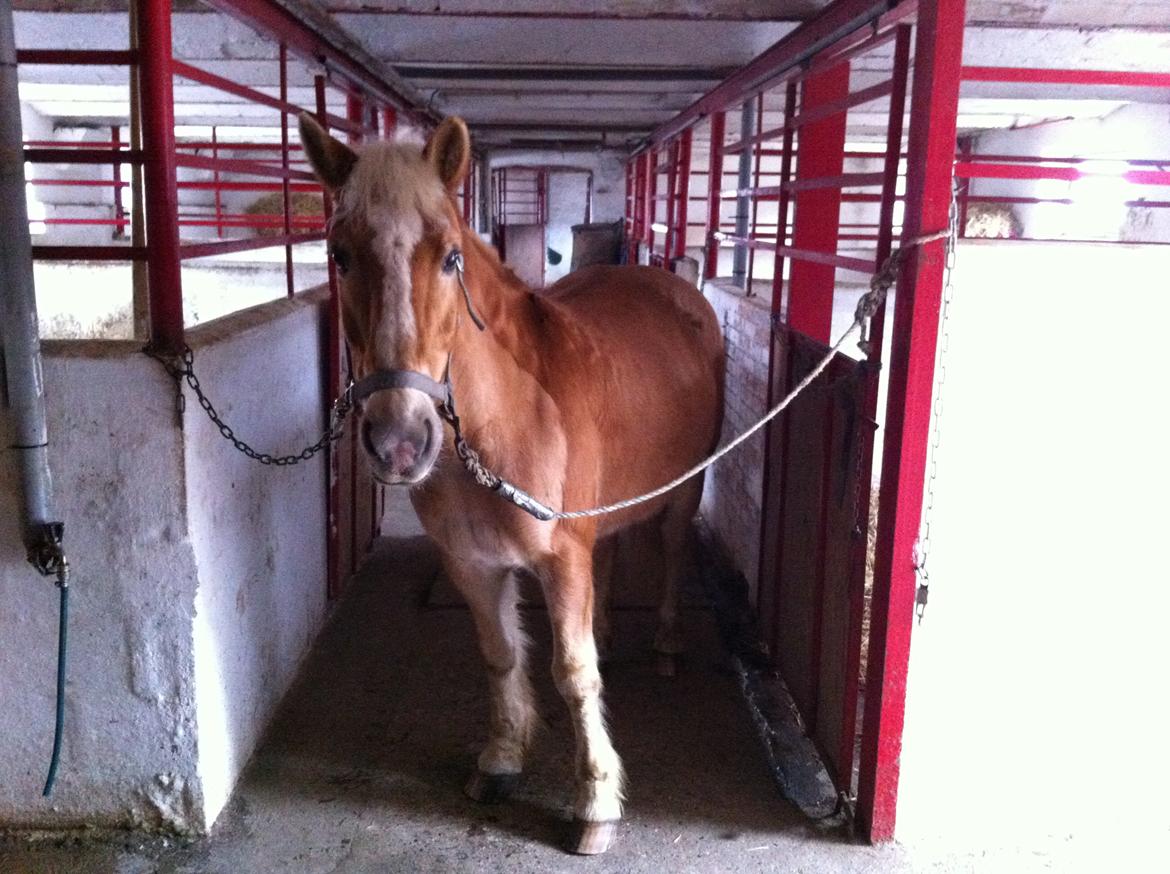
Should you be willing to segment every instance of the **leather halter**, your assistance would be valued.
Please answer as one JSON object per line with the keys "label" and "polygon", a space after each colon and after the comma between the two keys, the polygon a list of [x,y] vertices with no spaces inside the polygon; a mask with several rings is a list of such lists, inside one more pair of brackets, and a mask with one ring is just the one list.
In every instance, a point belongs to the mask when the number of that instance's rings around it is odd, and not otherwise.
{"label": "leather halter", "polygon": [[[395,369],[373,371],[355,382],[352,377],[352,364],[347,391],[351,402],[357,404],[379,391],[394,389],[412,389],[422,392],[440,403],[439,412],[448,422],[453,414],[453,392],[450,377],[450,357],[449,353],[442,383],[423,373],[411,370]],[[469,316],[480,331],[485,330],[485,324],[474,308],[464,277],[464,262],[462,252],[455,249],[455,270]],[[347,360],[350,353],[346,344]]]}

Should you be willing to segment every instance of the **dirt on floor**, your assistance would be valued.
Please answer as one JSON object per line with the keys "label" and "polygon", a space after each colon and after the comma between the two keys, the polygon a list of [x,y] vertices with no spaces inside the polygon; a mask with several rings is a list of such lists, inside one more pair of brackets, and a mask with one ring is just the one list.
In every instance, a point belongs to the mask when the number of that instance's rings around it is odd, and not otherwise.
{"label": "dirt on floor", "polygon": [[627,815],[610,853],[586,860],[561,851],[570,813],[572,740],[566,713],[548,678],[550,658],[546,616],[540,608],[524,610],[534,640],[533,663],[544,726],[523,782],[512,800],[493,807],[475,805],[461,793],[486,733],[486,686],[468,612],[432,598],[438,560],[425,538],[385,542],[351,585],[211,836],[191,842],[127,835],[115,840],[0,844],[0,873],[77,872],[81,874],[232,874],[346,872],[563,871],[584,872],[895,872],[915,870],[985,870],[974,860],[914,860],[896,844],[877,848],[852,843],[841,831],[818,828],[781,799],[768,773],[737,684],[718,642],[709,610],[692,606],[682,612],[690,647],[676,679],[657,677],[650,652],[655,612],[639,607],[615,610],[613,652],[604,672],[610,724],[629,777]]}

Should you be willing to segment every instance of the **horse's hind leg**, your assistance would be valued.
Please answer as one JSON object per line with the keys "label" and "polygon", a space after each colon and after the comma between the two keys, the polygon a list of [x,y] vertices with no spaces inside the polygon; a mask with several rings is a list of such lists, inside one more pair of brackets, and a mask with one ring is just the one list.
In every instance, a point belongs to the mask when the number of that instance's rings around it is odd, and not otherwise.
{"label": "horse's hind leg", "polygon": [[479,802],[492,803],[505,799],[519,781],[524,759],[537,719],[526,663],[527,639],[520,625],[515,575],[510,570],[481,568],[449,559],[446,564],[449,576],[468,602],[475,622],[480,649],[487,667],[491,701],[491,719],[489,740],[479,757],[477,767],[465,790],[468,796]]}
{"label": "horse's hind leg", "polygon": [[608,847],[621,815],[623,775],[621,763],[612,745],[604,722],[601,698],[602,686],[593,631],[592,553],[588,546],[574,542],[563,545],[539,570],[553,631],[553,674],[555,685],[569,708],[576,741],[575,771],[576,793],[574,808],[576,829],[568,848],[575,853],[592,854],[604,852]]}
{"label": "horse's hind leg", "polygon": [[704,479],[700,476],[680,486],[662,515],[660,524],[664,570],[661,601],[654,643],[656,655],[656,670],[660,676],[673,677],[677,670],[677,657],[684,649],[678,626],[680,588],[688,563],[691,524],[697,511],[702,493]]}

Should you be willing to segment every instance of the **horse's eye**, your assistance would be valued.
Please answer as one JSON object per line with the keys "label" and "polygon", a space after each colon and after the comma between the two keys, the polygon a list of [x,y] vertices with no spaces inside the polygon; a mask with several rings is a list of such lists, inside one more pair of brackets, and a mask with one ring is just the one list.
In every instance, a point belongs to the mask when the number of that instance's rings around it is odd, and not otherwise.
{"label": "horse's eye", "polygon": [[330,249],[330,254],[339,272],[344,275],[348,272],[350,265],[350,255],[347,249],[335,245]]}
{"label": "horse's eye", "polygon": [[458,268],[461,254],[457,249],[451,251],[444,260],[442,266],[443,273],[450,274]]}

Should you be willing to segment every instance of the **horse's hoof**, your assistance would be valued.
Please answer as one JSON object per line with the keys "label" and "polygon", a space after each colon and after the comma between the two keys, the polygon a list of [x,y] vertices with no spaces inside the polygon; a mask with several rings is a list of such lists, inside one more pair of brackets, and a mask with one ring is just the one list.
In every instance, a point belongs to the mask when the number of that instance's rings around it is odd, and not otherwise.
{"label": "horse's hoof", "polygon": [[572,853],[582,855],[596,855],[606,852],[609,848],[617,831],[618,821],[614,820],[606,821],[589,821],[574,819],[567,848]]}
{"label": "horse's hoof", "polygon": [[657,653],[655,666],[657,675],[664,678],[674,678],[677,673],[677,655],[668,653]]}
{"label": "horse's hoof", "polygon": [[482,804],[496,804],[508,799],[520,781],[520,773],[502,774],[490,774],[482,772],[477,769],[472,775],[464,789],[466,795],[471,799]]}

